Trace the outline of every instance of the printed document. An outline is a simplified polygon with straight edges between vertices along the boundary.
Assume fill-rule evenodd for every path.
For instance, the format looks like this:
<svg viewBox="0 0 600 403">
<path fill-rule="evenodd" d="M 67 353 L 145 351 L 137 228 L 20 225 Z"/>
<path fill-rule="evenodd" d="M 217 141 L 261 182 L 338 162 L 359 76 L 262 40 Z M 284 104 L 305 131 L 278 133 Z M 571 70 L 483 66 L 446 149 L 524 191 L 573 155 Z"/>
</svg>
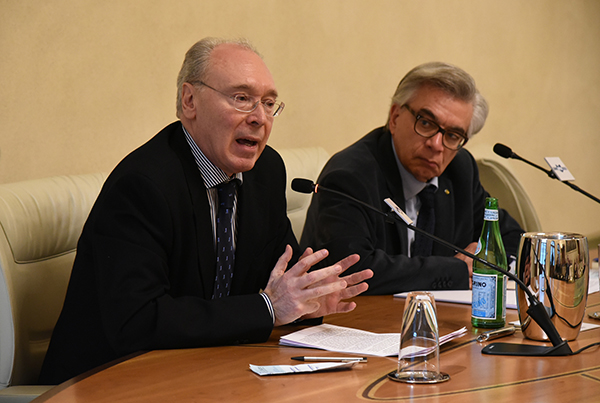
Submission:
<svg viewBox="0 0 600 403">
<path fill-rule="evenodd" d="M 311 327 L 280 337 L 280 344 L 285 346 L 315 348 L 329 351 L 385 357 L 398 355 L 399 349 L 400 333 L 376 333 L 328 324 L 322 324 L 320 325 Z M 467 328 L 464 327 L 454 332 L 440 337 L 439 343 L 441 345 L 455 338 L 463 336 L 467 332 Z"/>
</svg>

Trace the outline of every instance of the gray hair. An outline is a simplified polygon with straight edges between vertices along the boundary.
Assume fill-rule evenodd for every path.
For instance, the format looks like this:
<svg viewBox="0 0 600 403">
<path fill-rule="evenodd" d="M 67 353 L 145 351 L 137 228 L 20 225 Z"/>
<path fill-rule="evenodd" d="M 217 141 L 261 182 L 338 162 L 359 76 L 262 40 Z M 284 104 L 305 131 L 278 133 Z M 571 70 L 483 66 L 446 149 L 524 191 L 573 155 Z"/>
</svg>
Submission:
<svg viewBox="0 0 600 403">
<path fill-rule="evenodd" d="M 262 58 L 256 49 L 246 39 L 238 39 L 232 40 L 220 38 L 207 37 L 197 42 L 187 51 L 181 68 L 178 75 L 177 82 L 177 89 L 176 112 L 177 117 L 180 118 L 182 113 L 182 99 L 181 101 L 183 83 L 192 83 L 204 80 L 206 76 L 210 62 L 210 56 L 213 50 L 218 46 L 224 44 L 233 44 L 247 49 L 255 53 Z"/>
<path fill-rule="evenodd" d="M 477 88 L 474 79 L 466 72 L 460 68 L 452 65 L 440 62 L 430 62 L 418 66 L 409 71 L 400 82 L 392 99 L 392 103 L 401 106 L 405 105 L 412 99 L 419 88 L 424 85 L 430 85 L 440 89 L 452 96 L 460 100 L 472 103 L 473 107 L 473 115 L 467 133 L 468 138 L 470 138 L 481 130 L 484 125 L 489 111 L 488 104 Z M 389 129 L 389 117 L 386 125 Z"/>
</svg>

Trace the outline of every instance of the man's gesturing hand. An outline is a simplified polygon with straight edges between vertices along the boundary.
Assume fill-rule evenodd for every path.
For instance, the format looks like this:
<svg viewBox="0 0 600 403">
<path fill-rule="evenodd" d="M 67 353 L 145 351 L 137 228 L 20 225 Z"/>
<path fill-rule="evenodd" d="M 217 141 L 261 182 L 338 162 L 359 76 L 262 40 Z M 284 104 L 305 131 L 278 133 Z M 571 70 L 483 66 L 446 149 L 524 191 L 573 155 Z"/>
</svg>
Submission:
<svg viewBox="0 0 600 403">
<path fill-rule="evenodd" d="M 331 266 L 318 270 L 307 272 L 311 267 L 328 256 L 328 250 L 321 250 L 314 252 L 308 247 L 297 263 L 290 269 L 286 271 L 287 266 L 292 256 L 292 248 L 288 245 L 284 253 L 279 259 L 270 276 L 265 292 L 272 302 L 276 320 L 275 325 L 282 325 L 293 321 L 301 317 L 318 317 L 334 313 L 349 312 L 355 308 L 355 304 L 342 301 L 353 297 L 365 291 L 369 287 L 363 281 L 373 276 L 372 270 L 366 270 L 341 278 L 337 277 L 360 259 L 358 255 L 351 255 Z"/>
</svg>

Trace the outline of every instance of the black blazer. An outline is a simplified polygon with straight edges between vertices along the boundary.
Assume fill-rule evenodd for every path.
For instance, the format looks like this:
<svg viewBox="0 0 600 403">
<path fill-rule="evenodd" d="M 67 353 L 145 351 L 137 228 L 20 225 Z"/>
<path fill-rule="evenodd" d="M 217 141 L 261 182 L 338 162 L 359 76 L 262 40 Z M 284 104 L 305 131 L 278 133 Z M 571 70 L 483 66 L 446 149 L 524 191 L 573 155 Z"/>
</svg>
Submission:
<svg viewBox="0 0 600 403">
<path fill-rule="evenodd" d="M 369 294 L 388 294 L 414 290 L 453 289 L 468 289 L 469 281 L 466 263 L 454 258 L 455 252 L 441 245 L 433 243 L 433 257 L 408 257 L 407 229 L 399 224 L 387 223 L 383 217 L 344 198 L 327 192 L 321 192 L 313 196 L 301 240 L 301 245 L 327 249 L 331 252 L 324 264 L 329 264 L 350 253 L 360 253 L 361 261 L 349 269 L 348 273 L 370 267 L 374 272 L 374 276 L 369 282 Z M 392 147 L 391 133 L 383 128 L 377 128 L 354 144 L 334 155 L 325 166 L 317 182 L 325 187 L 341 191 L 380 209 L 386 212 L 390 210 L 384 202 L 384 198 L 391 198 L 404 210 L 405 205 L 401 178 Z M 435 235 L 462 248 L 479 239 L 482 226 L 485 199 L 488 195 L 480 184 L 476 162 L 467 150 L 461 149 L 439 179 L 439 188 L 435 195 L 435 208 L 436 216 Z M 501 226 L 507 251 L 515 254 L 522 231 L 518 224 L 506 213 L 501 211 Z"/>
<path fill-rule="evenodd" d="M 297 261 L 298 246 L 286 214 L 285 186 L 286 180 L 283 160 L 273 149 L 267 147 L 252 170 L 244 174 L 244 181 L 238 192 L 238 212 L 236 261 L 230 297 L 211 301 L 215 272 L 215 253 L 209 206 L 202 178 L 183 133 L 180 121 L 165 128 L 147 143 L 126 157 L 114 170 L 106 181 L 83 229 L 63 309 L 53 334 L 40 379 L 41 384 L 54 384 L 132 352 L 151 349 L 195 347 L 265 341 L 272 331 L 273 323 L 264 300 L 258 293 L 267 284 L 270 272 L 287 244 L 293 245 Z"/>
</svg>

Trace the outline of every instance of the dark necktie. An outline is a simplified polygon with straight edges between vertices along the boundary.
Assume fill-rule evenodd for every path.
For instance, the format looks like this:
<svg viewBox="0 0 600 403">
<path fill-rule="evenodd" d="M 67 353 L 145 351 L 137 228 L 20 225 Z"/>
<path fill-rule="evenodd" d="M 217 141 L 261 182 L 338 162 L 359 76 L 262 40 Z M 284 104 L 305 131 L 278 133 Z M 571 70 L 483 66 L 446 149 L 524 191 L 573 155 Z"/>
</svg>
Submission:
<svg viewBox="0 0 600 403">
<path fill-rule="evenodd" d="M 232 228 L 233 208 L 238 180 L 235 179 L 228 182 L 224 182 L 217 186 L 218 198 L 218 209 L 216 227 L 216 253 L 217 257 L 216 268 L 216 274 L 212 299 L 224 297 L 229 295 L 233 274 L 235 255 Z"/>
<path fill-rule="evenodd" d="M 417 220 L 417 227 L 433 235 L 435 225 L 434 196 L 435 188 L 436 186 L 428 185 L 418 194 L 421 204 Z M 413 247 L 412 256 L 431 256 L 432 250 L 432 240 L 416 232 Z"/>
</svg>

